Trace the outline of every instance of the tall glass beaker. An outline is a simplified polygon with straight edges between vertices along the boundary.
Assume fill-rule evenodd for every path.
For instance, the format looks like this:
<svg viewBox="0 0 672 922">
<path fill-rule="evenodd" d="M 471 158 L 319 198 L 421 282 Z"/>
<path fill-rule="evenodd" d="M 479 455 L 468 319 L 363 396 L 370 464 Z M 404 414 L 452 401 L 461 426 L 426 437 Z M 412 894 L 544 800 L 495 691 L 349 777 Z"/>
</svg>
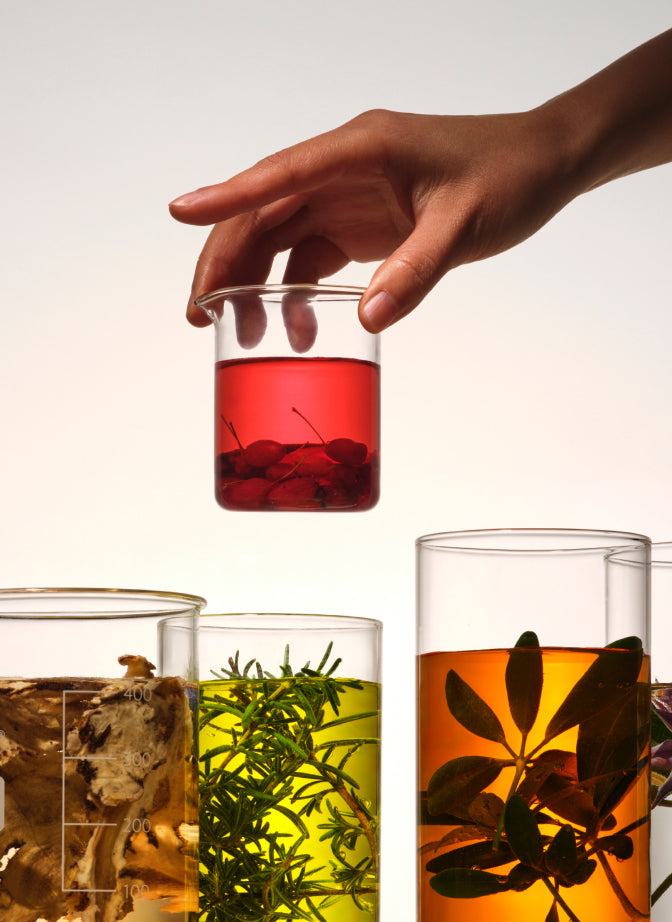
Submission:
<svg viewBox="0 0 672 922">
<path fill-rule="evenodd" d="M 621 922 L 649 918 L 649 689 L 648 624 L 650 540 L 640 535 L 605 532 L 514 529 L 428 535 L 417 540 L 418 668 L 418 894 L 420 922 L 578 922 Z M 639 565 L 608 573 L 608 557 L 621 548 Z"/>
<path fill-rule="evenodd" d="M 379 399 L 380 383 L 379 336 L 367 332 L 356 317 L 362 289 L 313 285 L 263 285 L 213 291 L 196 300 L 215 326 L 216 340 L 215 395 L 215 482 L 217 503 L 230 510 L 329 512 L 364 511 L 376 505 L 379 495 Z"/>
<path fill-rule="evenodd" d="M 651 843 L 651 874 L 652 898 L 651 917 L 654 922 L 668 922 L 672 916 L 672 542 L 652 544 L 651 579 L 652 645 L 652 792 Z"/>
<path fill-rule="evenodd" d="M 0 916 L 4 922 L 182 922 L 197 918 L 197 824 L 192 709 L 196 676 L 188 642 L 181 654 L 174 646 L 168 671 L 159 653 L 158 626 L 163 617 L 180 613 L 193 623 L 205 602 L 201 597 L 171 593 L 106 589 L 0 589 Z"/>
<path fill-rule="evenodd" d="M 369 619 L 323 615 L 247 613 L 201 616 L 199 631 L 200 690 L 199 697 L 200 886 L 201 920 L 280 919 L 314 919 L 323 922 L 377 922 L 379 906 L 380 622 Z"/>
</svg>

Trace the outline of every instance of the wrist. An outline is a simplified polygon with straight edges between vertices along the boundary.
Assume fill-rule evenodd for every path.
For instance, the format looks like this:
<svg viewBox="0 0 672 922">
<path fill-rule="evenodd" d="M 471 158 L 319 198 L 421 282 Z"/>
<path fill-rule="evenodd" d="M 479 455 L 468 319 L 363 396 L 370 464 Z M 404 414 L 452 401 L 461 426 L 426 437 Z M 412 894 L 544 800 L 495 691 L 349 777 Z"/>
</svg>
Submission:
<svg viewBox="0 0 672 922">
<path fill-rule="evenodd" d="M 670 161 L 672 157 L 672 66 L 672 29 L 629 53 L 579 85 L 548 101 L 536 110 L 554 133 L 569 182 L 577 195 L 617 178 Z"/>
</svg>

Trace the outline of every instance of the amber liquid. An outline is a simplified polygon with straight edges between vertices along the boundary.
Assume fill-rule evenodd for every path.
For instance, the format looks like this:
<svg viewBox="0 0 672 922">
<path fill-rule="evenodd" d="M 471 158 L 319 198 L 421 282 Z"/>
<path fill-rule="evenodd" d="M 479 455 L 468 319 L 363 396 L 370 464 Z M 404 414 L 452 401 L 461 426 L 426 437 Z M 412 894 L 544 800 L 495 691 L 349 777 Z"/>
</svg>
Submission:
<svg viewBox="0 0 672 922">
<path fill-rule="evenodd" d="M 652 906 L 651 917 L 654 922 L 669 922 L 672 918 L 672 885 L 658 895 L 657 888 L 664 886 L 668 878 L 672 873 L 672 795 L 668 795 L 653 808 L 651 820 L 651 886 L 652 894 L 656 894 L 656 899 Z M 672 769 L 672 761 L 668 758 L 652 760 L 652 779 L 654 791 L 667 780 Z M 652 699 L 665 698 L 668 703 L 672 692 L 672 683 L 652 685 Z M 672 712 L 667 711 L 666 724 L 672 723 Z M 660 717 L 658 709 L 653 705 L 652 716 Z M 672 738 L 672 729 L 668 734 L 668 738 Z"/>
<path fill-rule="evenodd" d="M 573 919 L 583 922 L 627 922 L 632 919 L 648 919 L 649 893 L 648 836 L 649 774 L 645 767 L 614 810 L 608 834 L 614 834 L 645 817 L 645 821 L 628 833 L 635 848 L 632 856 L 623 861 L 605 853 L 606 871 L 599 862 L 589 879 L 579 885 L 560 888 L 560 894 L 573 916 L 557 905 L 557 915 L 549 915 L 554 899 L 544 880 L 538 879 L 529 888 L 469 898 L 457 898 L 441 895 L 432 888 L 427 863 L 441 854 L 477 841 L 484 841 L 467 822 L 442 825 L 427 816 L 425 792 L 436 770 L 455 758 L 478 755 L 499 759 L 510 757 L 501 743 L 481 738 L 457 721 L 448 708 L 445 689 L 448 672 L 452 669 L 486 702 L 499 719 L 509 745 L 518 754 L 523 738 L 510 713 L 505 678 L 509 650 L 489 650 L 476 652 L 432 653 L 418 657 L 419 700 L 418 721 L 418 779 L 420 806 L 418 830 L 418 881 L 419 919 L 423 922 L 538 922 Z M 595 659 L 598 651 L 575 649 L 543 649 L 543 687 L 538 714 L 524 747 L 527 754 L 540 745 L 535 757 L 550 749 L 576 754 L 578 732 L 576 725 L 544 744 L 546 728 L 564 699 Z M 514 766 L 505 768 L 483 793 L 496 794 L 505 802 L 510 793 L 515 774 Z M 540 826 L 543 835 L 551 837 L 569 820 L 555 814 L 546 803 L 542 809 L 549 822 Z M 647 735 L 646 714 L 632 707 L 633 743 L 639 721 L 641 739 Z M 639 682 L 648 682 L 648 659 L 644 657 Z M 587 829 L 574 824 L 576 839 L 585 841 Z M 646 755 L 647 741 L 642 752 L 631 752 L 633 766 Z M 493 868 L 492 872 L 505 878 L 513 865 Z M 531 810 L 539 805 L 531 798 Z M 609 655 L 624 655 L 619 649 Z"/>
<path fill-rule="evenodd" d="M 379 498 L 379 365 L 370 362 L 338 358 L 303 358 L 236 359 L 217 363 L 215 385 L 215 463 L 216 499 L 224 508 L 238 510 L 293 511 L 361 511 L 372 508 Z M 277 452 L 261 458 L 248 448 L 258 441 L 277 443 Z"/>
</svg>

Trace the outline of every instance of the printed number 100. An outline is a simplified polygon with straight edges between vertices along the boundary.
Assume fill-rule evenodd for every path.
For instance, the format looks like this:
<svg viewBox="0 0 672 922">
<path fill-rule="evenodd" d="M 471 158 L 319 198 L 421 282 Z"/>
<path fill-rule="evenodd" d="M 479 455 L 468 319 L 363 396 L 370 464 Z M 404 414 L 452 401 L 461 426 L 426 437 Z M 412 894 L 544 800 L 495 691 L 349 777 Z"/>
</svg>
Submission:
<svg viewBox="0 0 672 922">
<path fill-rule="evenodd" d="M 148 899 L 150 894 L 149 887 L 146 885 L 125 885 L 124 888 L 126 898 L 130 897 L 134 900 L 139 899 Z"/>
</svg>

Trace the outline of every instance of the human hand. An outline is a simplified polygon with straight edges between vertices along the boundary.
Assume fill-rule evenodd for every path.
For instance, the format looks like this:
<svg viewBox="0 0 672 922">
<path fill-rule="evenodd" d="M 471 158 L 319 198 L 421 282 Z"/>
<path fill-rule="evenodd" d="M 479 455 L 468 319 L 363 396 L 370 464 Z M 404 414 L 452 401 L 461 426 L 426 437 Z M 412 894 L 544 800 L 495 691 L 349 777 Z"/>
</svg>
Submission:
<svg viewBox="0 0 672 922">
<path fill-rule="evenodd" d="M 277 254 L 289 250 L 284 283 L 316 283 L 350 263 L 382 260 L 360 302 L 359 317 L 367 330 L 377 333 L 414 309 L 450 268 L 499 253 L 529 237 L 574 196 L 563 172 L 560 139 L 543 107 L 528 113 L 487 116 L 442 116 L 403 114 L 379 110 L 364 113 L 343 126 L 274 154 L 227 181 L 181 196 L 169 205 L 172 216 L 185 224 L 214 225 L 197 263 L 187 316 L 196 327 L 208 324 L 208 318 L 194 303 L 194 298 L 216 288 L 265 283 Z"/>
</svg>

